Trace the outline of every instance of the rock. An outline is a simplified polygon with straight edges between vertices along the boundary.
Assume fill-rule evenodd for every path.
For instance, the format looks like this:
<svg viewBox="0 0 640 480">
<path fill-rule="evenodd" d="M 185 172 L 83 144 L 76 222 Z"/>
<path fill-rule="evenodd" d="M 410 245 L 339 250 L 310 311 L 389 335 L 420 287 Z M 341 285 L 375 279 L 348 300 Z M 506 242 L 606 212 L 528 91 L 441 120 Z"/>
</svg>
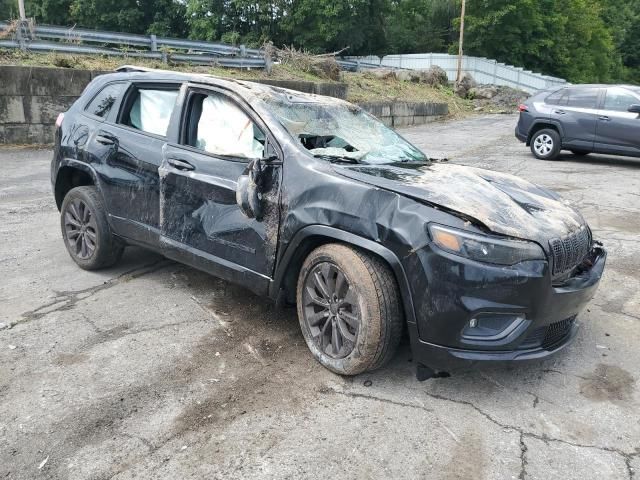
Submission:
<svg viewBox="0 0 640 480">
<path fill-rule="evenodd" d="M 470 89 L 468 93 L 469 96 L 474 99 L 491 99 L 495 97 L 498 93 L 498 88 L 494 86 L 490 85 L 486 85 L 482 86 L 476 87 Z"/>
<path fill-rule="evenodd" d="M 455 93 L 459 96 L 463 98 L 467 98 L 469 94 L 469 91 L 477 86 L 475 79 L 469 73 L 465 73 L 459 82 L 456 83 L 455 88 Z"/>
<path fill-rule="evenodd" d="M 433 87 L 444 86 L 448 84 L 448 78 L 447 74 L 445 70 L 438 66 L 433 66 L 428 69 L 420 71 L 420 78 L 421 82 L 425 83 Z"/>
<path fill-rule="evenodd" d="M 371 69 L 366 71 L 364 75 L 370 78 L 385 79 L 394 79 L 395 75 L 394 71 L 390 69 L 380 68 Z"/>
</svg>

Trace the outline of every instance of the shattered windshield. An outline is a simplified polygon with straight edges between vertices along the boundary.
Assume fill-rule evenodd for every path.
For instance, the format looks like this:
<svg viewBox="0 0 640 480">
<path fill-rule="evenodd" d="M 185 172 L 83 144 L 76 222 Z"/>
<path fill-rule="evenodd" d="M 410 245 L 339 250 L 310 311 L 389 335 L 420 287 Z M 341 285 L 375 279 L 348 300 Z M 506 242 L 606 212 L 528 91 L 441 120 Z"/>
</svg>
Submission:
<svg viewBox="0 0 640 480">
<path fill-rule="evenodd" d="M 385 164 L 401 162 L 428 162 L 428 158 L 419 150 L 372 116 L 358 107 L 345 102 L 333 101 L 320 102 L 310 101 L 292 101 L 290 97 L 270 96 L 264 99 L 269 110 L 278 119 L 288 132 L 315 156 L 324 157 L 334 161 L 369 164 Z"/>
</svg>

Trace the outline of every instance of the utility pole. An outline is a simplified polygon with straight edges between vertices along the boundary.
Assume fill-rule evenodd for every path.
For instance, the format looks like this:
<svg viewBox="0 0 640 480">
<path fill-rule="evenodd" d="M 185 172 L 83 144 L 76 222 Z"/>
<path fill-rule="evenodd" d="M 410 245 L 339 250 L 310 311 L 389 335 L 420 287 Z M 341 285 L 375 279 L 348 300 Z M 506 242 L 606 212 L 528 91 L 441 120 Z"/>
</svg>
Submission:
<svg viewBox="0 0 640 480">
<path fill-rule="evenodd" d="M 463 49 L 464 36 L 465 14 L 466 0 L 462 0 L 461 14 L 460 25 L 459 48 L 456 83 L 460 83 L 462 76 Z"/>
<path fill-rule="evenodd" d="M 26 21 L 26 15 L 25 11 L 24 0 L 18 0 L 19 12 L 20 17 L 20 21 L 22 22 Z"/>
</svg>

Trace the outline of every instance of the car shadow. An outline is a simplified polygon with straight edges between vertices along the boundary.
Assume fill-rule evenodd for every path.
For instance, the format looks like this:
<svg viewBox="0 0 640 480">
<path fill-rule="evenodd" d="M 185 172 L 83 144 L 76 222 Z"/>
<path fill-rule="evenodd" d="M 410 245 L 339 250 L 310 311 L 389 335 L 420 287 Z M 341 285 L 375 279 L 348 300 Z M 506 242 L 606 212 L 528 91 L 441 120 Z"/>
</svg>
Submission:
<svg viewBox="0 0 640 480">
<path fill-rule="evenodd" d="M 640 168 L 640 158 L 597 154 L 581 155 L 575 155 L 571 153 L 563 153 L 558 156 L 557 161 L 577 163 L 585 163 L 593 165 L 607 165 L 634 168 Z"/>
</svg>

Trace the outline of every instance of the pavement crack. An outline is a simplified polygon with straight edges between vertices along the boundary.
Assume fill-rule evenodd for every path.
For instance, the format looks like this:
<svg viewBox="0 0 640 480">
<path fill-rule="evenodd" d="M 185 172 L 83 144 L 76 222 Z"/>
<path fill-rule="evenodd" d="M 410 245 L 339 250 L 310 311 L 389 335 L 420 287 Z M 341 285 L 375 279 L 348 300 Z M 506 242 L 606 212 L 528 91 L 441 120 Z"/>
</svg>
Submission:
<svg viewBox="0 0 640 480">
<path fill-rule="evenodd" d="M 520 456 L 521 466 L 521 470 L 519 476 L 519 480 L 525 480 L 527 474 L 526 469 L 528 462 L 526 456 L 528 449 L 524 439 L 524 435 L 522 432 L 519 439 L 521 452 Z"/>
<path fill-rule="evenodd" d="M 53 300 L 32 310 L 23 313 L 20 319 L 9 324 L 9 328 L 34 321 L 52 313 L 68 310 L 74 307 L 77 303 L 90 297 L 104 290 L 165 268 L 173 263 L 165 258 L 123 273 L 122 274 L 110 279 L 99 285 L 80 290 L 72 291 L 56 291 L 56 296 Z"/>
<path fill-rule="evenodd" d="M 634 472 L 631 464 L 633 457 L 640 455 L 640 448 L 630 453 L 617 448 L 604 446 L 575 443 L 567 440 L 542 434 L 527 431 L 521 427 L 509 424 L 502 423 L 470 401 L 454 399 L 437 394 L 426 392 L 422 392 L 427 396 L 436 400 L 453 403 L 469 407 L 495 425 L 505 430 L 516 432 L 520 435 L 521 462 L 523 465 L 519 478 L 523 480 L 526 473 L 526 453 L 528 449 L 524 441 L 527 438 L 532 438 L 546 443 L 553 442 L 559 443 L 576 448 L 594 449 L 619 455 L 625 460 L 630 480 L 634 480 Z M 321 390 L 321 393 L 333 393 L 356 398 L 363 398 L 404 407 L 412 408 L 434 413 L 434 411 L 425 406 L 408 403 L 355 392 L 340 391 L 329 388 Z"/>
</svg>

